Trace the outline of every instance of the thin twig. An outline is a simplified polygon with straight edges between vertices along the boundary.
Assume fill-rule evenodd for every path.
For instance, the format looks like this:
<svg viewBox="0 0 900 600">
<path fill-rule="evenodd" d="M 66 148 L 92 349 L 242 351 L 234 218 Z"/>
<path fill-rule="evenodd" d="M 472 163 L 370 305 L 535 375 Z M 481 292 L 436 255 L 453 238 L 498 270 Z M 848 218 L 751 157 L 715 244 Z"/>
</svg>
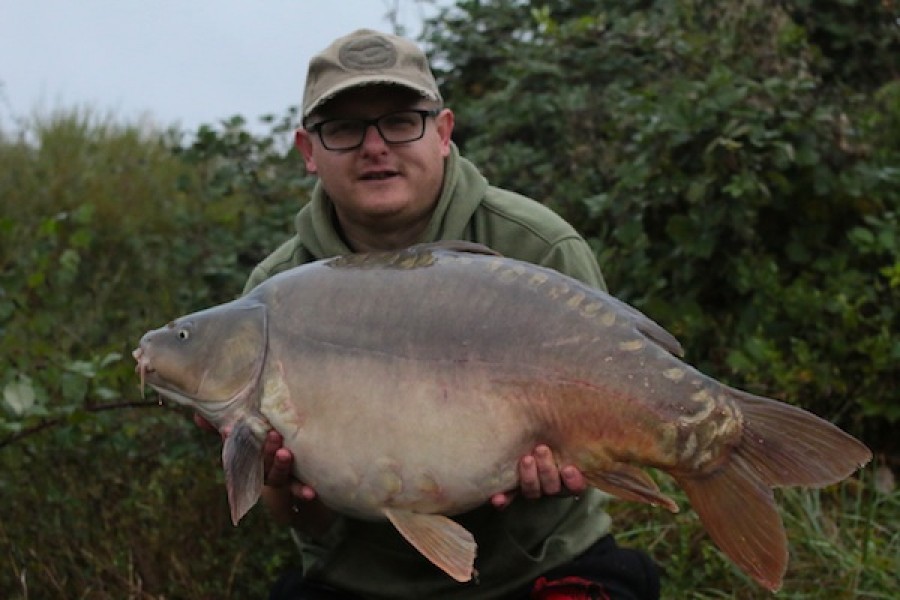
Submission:
<svg viewBox="0 0 900 600">
<path fill-rule="evenodd" d="M 24 438 L 61 424 L 67 421 L 70 416 L 44 419 L 38 423 L 13 434 L 0 442 L 0 449 L 12 444 Z M 82 409 L 86 412 L 95 413 L 110 410 L 137 408 L 141 408 L 158 407 L 159 401 L 141 400 L 143 401 L 128 401 L 110 404 L 94 405 L 87 405 Z"/>
</svg>

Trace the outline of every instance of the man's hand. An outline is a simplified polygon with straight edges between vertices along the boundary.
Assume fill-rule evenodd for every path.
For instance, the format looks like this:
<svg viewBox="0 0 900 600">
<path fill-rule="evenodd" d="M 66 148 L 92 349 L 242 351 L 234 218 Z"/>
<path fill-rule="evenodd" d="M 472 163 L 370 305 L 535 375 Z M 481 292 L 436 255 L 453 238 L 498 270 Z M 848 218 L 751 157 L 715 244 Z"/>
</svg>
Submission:
<svg viewBox="0 0 900 600">
<path fill-rule="evenodd" d="M 275 488 L 289 487 L 291 495 L 301 500 L 313 500 L 316 496 L 315 490 L 307 485 L 303 484 L 292 476 L 293 456 L 291 451 L 283 446 L 283 437 L 276 431 L 270 430 L 267 435 L 263 449 L 265 480 L 265 485 Z"/>
<path fill-rule="evenodd" d="M 292 475 L 293 457 L 291 451 L 283 446 L 283 436 L 271 429 L 267 434 L 263 447 L 264 472 L 265 476 L 261 499 L 267 506 L 276 522 L 294 527 L 310 535 L 323 535 L 335 518 L 335 514 L 317 499 L 317 494 L 313 488 L 300 482 Z M 199 428 L 216 434 L 216 428 L 200 415 L 195 413 L 194 420 Z M 224 441 L 230 432 L 230 427 L 223 427 L 219 433 Z M 304 501 L 303 508 L 298 506 L 297 500 Z"/>
<path fill-rule="evenodd" d="M 527 455 L 520 460 L 518 469 L 519 473 L 520 488 L 509 492 L 496 494 L 491 499 L 491 504 L 498 508 L 504 508 L 510 504 L 518 491 L 522 493 L 524 497 L 534 499 L 546 496 L 576 495 L 584 492 L 587 488 L 587 484 L 582 473 L 575 466 L 567 465 L 560 468 L 557 464 L 549 447 L 545 445 L 538 445 L 531 455 Z"/>
<path fill-rule="evenodd" d="M 293 456 L 291 452 L 283 446 L 283 437 L 274 430 L 269 430 L 263 448 L 265 485 L 274 488 L 289 488 L 291 495 L 301 500 L 312 500 L 316 498 L 315 489 L 301 483 L 292 476 Z M 196 425 L 202 429 L 213 433 L 217 432 L 216 428 L 207 420 L 199 414 L 195 412 L 193 419 Z M 228 436 L 230 429 L 226 427 L 219 433 L 223 439 Z"/>
<path fill-rule="evenodd" d="M 311 536 L 323 535 L 334 521 L 336 514 L 319 501 L 314 489 L 296 479 L 292 474 L 293 456 L 290 450 L 283 446 L 283 437 L 272 429 L 267 434 L 263 449 L 265 481 L 261 497 L 276 522 L 293 527 Z M 298 505 L 298 500 L 303 501 L 303 506 Z"/>
</svg>

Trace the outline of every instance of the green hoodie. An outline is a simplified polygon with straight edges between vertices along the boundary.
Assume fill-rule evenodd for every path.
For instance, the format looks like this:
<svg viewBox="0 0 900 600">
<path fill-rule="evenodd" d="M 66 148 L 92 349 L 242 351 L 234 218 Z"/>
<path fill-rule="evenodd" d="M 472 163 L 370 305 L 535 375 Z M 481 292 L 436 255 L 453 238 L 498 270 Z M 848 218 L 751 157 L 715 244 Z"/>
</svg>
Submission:
<svg viewBox="0 0 900 600">
<path fill-rule="evenodd" d="M 579 498 L 517 499 L 503 511 L 488 505 L 453 518 L 472 532 L 478 545 L 477 578 L 466 584 L 457 583 L 428 562 L 387 522 L 367 522 L 341 517 L 323 538 L 298 538 L 305 576 L 365 598 L 495 598 L 518 590 L 548 570 L 572 560 L 609 531 L 610 519 L 603 509 L 606 496 L 592 488 Z M 529 198 L 491 186 L 471 162 L 460 156 L 454 144 L 446 163 L 442 193 L 433 216 L 420 241 L 463 240 L 481 243 L 504 255 L 552 268 L 605 290 L 604 280 L 590 248 L 573 228 L 552 211 Z M 297 233 L 254 269 L 245 287 L 245 292 L 275 274 L 300 264 L 351 252 L 335 229 L 331 204 L 320 184 L 313 191 L 312 199 L 296 216 Z"/>
<path fill-rule="evenodd" d="M 589 246 L 573 228 L 548 208 L 524 196 L 491 186 L 472 163 L 460 156 L 457 147 L 453 144 L 446 165 L 442 193 L 433 216 L 420 242 L 430 242 L 442 240 L 464 240 L 483 244 L 506 256 L 552 268 L 606 291 L 604 279 Z M 297 234 L 284 243 L 253 270 L 245 288 L 245 293 L 269 277 L 294 266 L 351 252 L 335 229 L 333 208 L 322 187 L 317 184 L 309 203 L 297 214 L 295 223 Z"/>
</svg>

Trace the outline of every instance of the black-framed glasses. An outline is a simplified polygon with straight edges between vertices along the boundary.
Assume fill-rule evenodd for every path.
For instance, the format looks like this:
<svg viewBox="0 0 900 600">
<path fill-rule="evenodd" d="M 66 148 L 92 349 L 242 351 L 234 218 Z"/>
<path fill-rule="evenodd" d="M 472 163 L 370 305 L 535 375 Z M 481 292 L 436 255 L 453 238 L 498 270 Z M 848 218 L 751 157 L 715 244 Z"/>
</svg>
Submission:
<svg viewBox="0 0 900 600">
<path fill-rule="evenodd" d="M 307 127 L 308 131 L 315 132 L 326 149 L 333 151 L 343 151 L 356 149 L 362 145 L 369 127 L 374 126 L 384 141 L 389 144 L 398 144 L 412 142 L 424 137 L 426 118 L 437 116 L 442 109 L 409 109 L 386 114 L 373 119 L 327 119 Z"/>
</svg>

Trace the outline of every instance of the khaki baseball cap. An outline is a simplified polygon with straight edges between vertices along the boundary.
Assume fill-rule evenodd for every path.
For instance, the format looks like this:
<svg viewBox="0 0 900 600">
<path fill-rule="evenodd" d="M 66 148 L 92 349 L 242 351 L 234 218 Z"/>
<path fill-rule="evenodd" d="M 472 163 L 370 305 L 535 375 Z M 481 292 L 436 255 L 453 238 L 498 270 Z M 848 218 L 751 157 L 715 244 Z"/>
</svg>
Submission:
<svg viewBox="0 0 900 600">
<path fill-rule="evenodd" d="M 367 29 L 360 29 L 336 40 L 323 51 L 312 58 L 309 64 L 303 100 L 303 119 L 307 117 L 317 108 L 342 91 L 359 86 L 375 84 L 392 84 L 407 87 L 434 101 L 443 102 L 440 93 L 424 52 L 408 39 Z"/>
</svg>

